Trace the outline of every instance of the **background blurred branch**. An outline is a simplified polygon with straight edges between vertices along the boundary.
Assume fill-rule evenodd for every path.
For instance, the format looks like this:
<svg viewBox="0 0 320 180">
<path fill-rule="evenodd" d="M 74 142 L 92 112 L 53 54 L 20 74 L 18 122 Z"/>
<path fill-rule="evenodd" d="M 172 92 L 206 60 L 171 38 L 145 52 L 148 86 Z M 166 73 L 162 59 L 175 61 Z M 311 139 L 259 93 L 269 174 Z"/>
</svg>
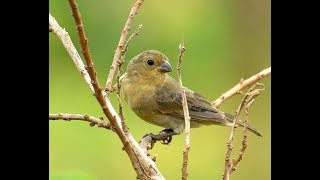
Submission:
<svg viewBox="0 0 320 180">
<path fill-rule="evenodd" d="M 248 86 L 271 74 L 271 67 L 267 68 L 249 78 L 245 80 L 241 79 L 241 80 L 238 84 L 228 91 L 220 96 L 217 100 L 215 100 L 212 104 L 214 107 L 219 108 L 220 105 L 226 100 L 235 95 L 240 93 L 241 90 Z"/>
</svg>

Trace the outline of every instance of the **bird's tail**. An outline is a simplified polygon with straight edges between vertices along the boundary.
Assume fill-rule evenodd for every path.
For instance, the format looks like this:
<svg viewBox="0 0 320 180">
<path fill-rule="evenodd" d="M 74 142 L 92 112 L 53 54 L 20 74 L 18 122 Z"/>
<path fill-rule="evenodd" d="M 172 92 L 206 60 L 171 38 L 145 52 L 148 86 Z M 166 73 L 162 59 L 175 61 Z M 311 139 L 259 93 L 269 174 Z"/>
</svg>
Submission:
<svg viewBox="0 0 320 180">
<path fill-rule="evenodd" d="M 258 136 L 262 137 L 263 136 L 262 134 L 257 131 L 259 130 L 257 130 L 249 125 L 247 126 L 248 130 L 252 132 Z M 228 121 L 232 123 L 233 123 L 234 117 L 234 116 L 228 113 L 224 113 L 225 116 L 227 121 Z M 240 126 L 244 127 L 244 122 L 240 121 L 240 118 L 238 121 L 238 125 L 240 125 Z"/>
</svg>

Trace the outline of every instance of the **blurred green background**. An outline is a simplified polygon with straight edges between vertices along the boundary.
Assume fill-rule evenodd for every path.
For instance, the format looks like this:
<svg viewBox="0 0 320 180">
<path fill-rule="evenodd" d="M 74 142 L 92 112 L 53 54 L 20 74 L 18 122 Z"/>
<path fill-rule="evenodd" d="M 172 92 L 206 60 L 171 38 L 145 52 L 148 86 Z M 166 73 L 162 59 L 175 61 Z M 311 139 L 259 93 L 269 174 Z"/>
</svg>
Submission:
<svg viewBox="0 0 320 180">
<path fill-rule="evenodd" d="M 131 34 L 139 24 L 143 24 L 143 28 L 139 35 L 131 43 L 126 56 L 128 61 L 143 50 L 156 49 L 167 55 L 173 68 L 177 65 L 178 47 L 183 34 L 186 50 L 182 67 L 182 78 L 184 85 L 213 101 L 223 93 L 235 85 L 242 78 L 247 78 L 254 74 L 271 65 L 270 30 L 270 0 L 257 1 L 253 0 L 232 1 L 228 0 L 151 0 L 146 0 L 140 9 L 132 25 Z M 135 179 L 136 175 L 125 152 L 121 150 L 122 144 L 115 133 L 96 127 L 90 127 L 88 123 L 75 121 L 49 121 L 49 169 L 50 180 L 67 179 L 78 179 L 82 180 L 101 179 Z M 122 1 L 91 1 L 77 0 L 79 7 L 100 83 L 104 85 L 106 80 L 113 57 L 113 53 L 118 43 L 121 31 L 134 1 L 130 0 Z M 55 35 L 50 32 L 49 37 L 49 113 L 81 113 L 99 117 L 103 116 L 101 109 L 93 96 L 83 81 L 61 43 Z M 244 158 L 239 164 L 236 171 L 231 175 L 231 179 L 262 180 L 271 179 L 271 126 L 271 97 L 271 76 L 259 81 L 264 84 L 266 89 L 256 100 L 250 110 L 249 118 L 250 124 L 258 129 L 264 134 L 263 139 L 250 133 L 248 137 L 249 145 L 245 153 Z M 196 129 L 191 129 L 191 145 L 188 170 L 190 180 L 195 179 L 221 179 L 223 174 L 226 145 L 231 129 L 226 127 L 216 126 L 206 126 Z M 157 166 L 167 179 L 181 179 L 182 153 L 184 145 L 184 134 L 173 137 L 173 142 L 169 145 L 156 144 L 150 154 L 157 154 Z M 75 26 L 68 1 L 49 1 L 49 11 L 70 35 L 79 53 L 80 48 Z M 140 140 L 143 135 L 149 132 L 158 133 L 162 128 L 146 123 L 138 118 L 124 102 L 124 112 L 130 131 L 136 139 Z M 234 113 L 243 96 L 238 95 L 224 103 L 219 109 L 227 112 Z M 233 157 L 239 152 L 242 137 L 240 127 L 236 135 Z M 118 103 L 113 93 L 110 98 L 116 109 Z M 176 68 L 170 76 L 177 77 Z"/>
</svg>

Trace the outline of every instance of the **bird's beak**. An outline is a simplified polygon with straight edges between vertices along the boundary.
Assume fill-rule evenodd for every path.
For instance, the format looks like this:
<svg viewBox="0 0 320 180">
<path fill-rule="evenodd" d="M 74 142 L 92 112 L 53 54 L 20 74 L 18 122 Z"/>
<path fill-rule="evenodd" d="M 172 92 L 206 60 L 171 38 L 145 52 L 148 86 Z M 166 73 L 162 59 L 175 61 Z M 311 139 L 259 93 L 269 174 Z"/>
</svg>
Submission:
<svg viewBox="0 0 320 180">
<path fill-rule="evenodd" d="M 165 60 L 161 65 L 160 68 L 160 72 L 166 73 L 167 72 L 171 72 L 172 70 L 172 68 L 169 62 Z"/>
</svg>

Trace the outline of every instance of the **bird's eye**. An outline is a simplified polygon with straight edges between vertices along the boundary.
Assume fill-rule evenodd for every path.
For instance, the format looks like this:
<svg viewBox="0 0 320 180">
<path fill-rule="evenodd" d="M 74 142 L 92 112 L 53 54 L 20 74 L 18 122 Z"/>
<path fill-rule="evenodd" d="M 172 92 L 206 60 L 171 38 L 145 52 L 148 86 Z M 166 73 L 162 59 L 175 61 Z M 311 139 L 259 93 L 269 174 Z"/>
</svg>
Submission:
<svg viewBox="0 0 320 180">
<path fill-rule="evenodd" d="M 150 59 L 148 61 L 147 59 L 147 64 L 150 66 L 154 65 L 154 61 Z"/>
</svg>

